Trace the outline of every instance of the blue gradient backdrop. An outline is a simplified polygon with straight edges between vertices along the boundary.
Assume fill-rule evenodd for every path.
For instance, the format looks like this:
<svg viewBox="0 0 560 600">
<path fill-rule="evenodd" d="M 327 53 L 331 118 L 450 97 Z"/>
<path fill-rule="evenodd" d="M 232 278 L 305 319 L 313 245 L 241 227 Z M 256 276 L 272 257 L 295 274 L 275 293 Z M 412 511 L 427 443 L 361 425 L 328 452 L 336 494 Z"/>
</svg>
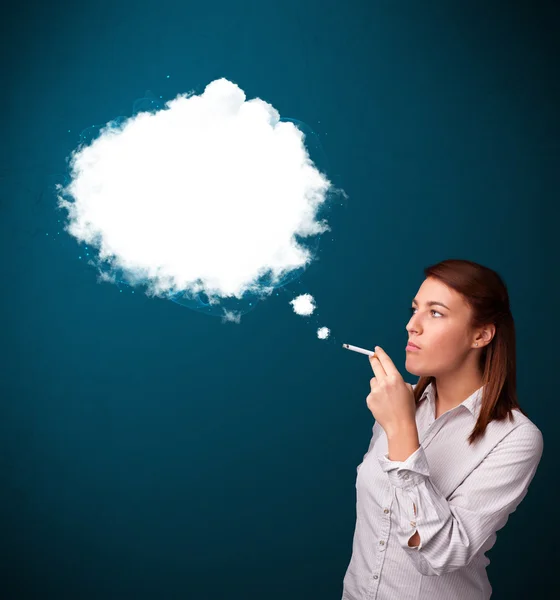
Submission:
<svg viewBox="0 0 560 600">
<path fill-rule="evenodd" d="M 5 600 L 197 599 L 338 600 L 350 555 L 355 516 L 355 470 L 368 446 L 373 420 L 365 401 L 372 373 L 366 357 L 343 350 L 339 343 L 384 347 L 409 383 L 417 378 L 404 370 L 408 307 L 423 279 L 422 267 L 445 258 L 467 258 L 497 269 L 508 283 L 518 336 L 518 390 L 521 404 L 545 435 L 545 454 L 528 496 L 498 536 L 488 568 L 495 599 L 548 598 L 556 586 L 557 516 L 558 397 L 553 383 L 558 357 L 556 278 L 559 141 L 558 10 L 553 2 L 441 2 L 294 0 L 251 2 L 16 2 L 5 6 L 0 27 L 2 94 L 0 162 L 1 337 L 0 420 L 0 596 Z M 148 90 L 164 100 L 203 86 L 222 76 L 316 131 L 330 164 L 329 178 L 348 193 L 348 203 L 329 220 L 333 231 L 321 241 L 319 259 L 287 292 L 258 305 L 236 325 L 106 283 L 98 284 L 79 247 L 62 229 L 51 185 L 66 170 L 66 159 L 84 129 L 131 113 L 132 103 Z M 293 313 L 287 300 L 305 291 L 316 297 L 320 323 L 332 328 L 331 342 L 317 340 L 313 323 Z"/>
</svg>

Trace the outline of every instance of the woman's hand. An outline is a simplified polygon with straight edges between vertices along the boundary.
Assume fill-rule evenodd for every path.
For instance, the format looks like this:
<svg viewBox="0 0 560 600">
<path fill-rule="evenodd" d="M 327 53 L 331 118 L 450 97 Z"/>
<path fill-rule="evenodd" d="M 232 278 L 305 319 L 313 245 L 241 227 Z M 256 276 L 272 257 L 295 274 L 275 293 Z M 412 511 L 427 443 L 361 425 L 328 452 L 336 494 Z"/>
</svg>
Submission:
<svg viewBox="0 0 560 600">
<path fill-rule="evenodd" d="M 382 348 L 375 346 L 375 355 L 368 359 L 376 376 L 370 380 L 371 393 L 366 398 L 367 405 L 376 420 L 386 432 L 387 436 L 396 434 L 411 427 L 416 428 L 416 408 L 412 385 L 405 382 L 392 361 Z"/>
</svg>

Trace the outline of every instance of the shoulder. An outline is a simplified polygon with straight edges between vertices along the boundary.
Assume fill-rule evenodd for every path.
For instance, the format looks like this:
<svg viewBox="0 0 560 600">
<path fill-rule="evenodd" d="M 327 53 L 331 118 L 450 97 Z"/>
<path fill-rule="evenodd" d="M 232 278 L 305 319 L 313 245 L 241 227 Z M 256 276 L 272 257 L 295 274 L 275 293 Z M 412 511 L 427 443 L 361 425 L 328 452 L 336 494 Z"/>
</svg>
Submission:
<svg viewBox="0 0 560 600">
<path fill-rule="evenodd" d="M 520 427 L 524 426 L 532 428 L 542 434 L 540 430 L 536 424 L 528 417 L 522 413 L 519 409 L 515 408 L 512 411 L 512 416 L 514 420 L 513 423 Z"/>
<path fill-rule="evenodd" d="M 493 421 L 488 424 L 487 429 L 489 443 L 487 447 L 491 454 L 501 455 L 506 463 L 521 465 L 525 463 L 531 465 L 537 465 L 542 457 L 544 446 L 544 441 L 542 433 L 539 428 L 521 413 L 522 419 L 517 418 L 512 424 L 508 419 L 501 421 Z"/>
<path fill-rule="evenodd" d="M 543 446 L 543 436 L 541 431 L 538 426 L 519 410 L 516 408 L 511 411 L 511 417 L 501 421 L 492 421 L 488 424 L 488 428 L 492 427 L 504 437 L 508 437 L 511 439 L 518 439 L 522 441 L 533 441 L 536 449 Z"/>
<path fill-rule="evenodd" d="M 520 415 L 523 419 L 513 432 L 514 437 L 518 438 L 522 442 L 528 443 L 529 447 L 533 448 L 535 453 L 541 455 L 544 444 L 544 439 L 541 430 L 528 418 L 520 413 Z"/>
</svg>

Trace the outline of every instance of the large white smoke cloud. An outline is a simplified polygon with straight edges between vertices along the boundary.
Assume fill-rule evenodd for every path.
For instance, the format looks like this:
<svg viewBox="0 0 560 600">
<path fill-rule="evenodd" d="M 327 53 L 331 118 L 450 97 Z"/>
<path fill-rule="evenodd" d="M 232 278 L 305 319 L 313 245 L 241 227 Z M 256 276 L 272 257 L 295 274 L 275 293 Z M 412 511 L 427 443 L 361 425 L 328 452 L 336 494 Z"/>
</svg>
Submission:
<svg viewBox="0 0 560 600">
<path fill-rule="evenodd" d="M 162 296 L 186 290 L 193 293 L 205 292 L 211 302 L 227 297 L 241 298 L 246 292 L 269 294 L 280 277 L 293 270 L 307 265 L 315 257 L 294 238 L 319 235 L 330 229 L 325 220 L 317 221 L 317 214 L 332 184 L 316 167 L 306 149 L 303 133 L 293 123 L 280 121 L 280 115 L 272 105 L 258 98 L 249 100 L 237 85 L 224 78 L 210 83 L 201 95 L 179 95 L 160 111 L 139 113 L 115 127 L 110 122 L 90 145 L 76 149 L 70 158 L 71 180 L 65 188 L 59 186 L 58 205 L 68 210 L 67 232 L 98 251 L 99 262 L 119 270 L 122 278 L 132 285 L 141 282 L 147 286 L 146 294 Z M 257 286 L 257 280 L 266 273 L 270 273 L 269 286 Z"/>
</svg>

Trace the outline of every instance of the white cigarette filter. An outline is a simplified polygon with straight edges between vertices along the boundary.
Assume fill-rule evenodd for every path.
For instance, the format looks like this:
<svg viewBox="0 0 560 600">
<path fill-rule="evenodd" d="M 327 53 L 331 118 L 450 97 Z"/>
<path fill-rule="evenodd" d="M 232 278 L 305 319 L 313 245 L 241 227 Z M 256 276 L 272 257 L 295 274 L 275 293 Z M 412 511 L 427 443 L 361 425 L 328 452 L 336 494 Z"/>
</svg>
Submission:
<svg viewBox="0 0 560 600">
<path fill-rule="evenodd" d="M 376 353 L 373 351 L 362 348 L 348 344 L 343 343 L 342 346 L 347 349 L 360 353 L 365 354 L 371 357 Z"/>
</svg>

